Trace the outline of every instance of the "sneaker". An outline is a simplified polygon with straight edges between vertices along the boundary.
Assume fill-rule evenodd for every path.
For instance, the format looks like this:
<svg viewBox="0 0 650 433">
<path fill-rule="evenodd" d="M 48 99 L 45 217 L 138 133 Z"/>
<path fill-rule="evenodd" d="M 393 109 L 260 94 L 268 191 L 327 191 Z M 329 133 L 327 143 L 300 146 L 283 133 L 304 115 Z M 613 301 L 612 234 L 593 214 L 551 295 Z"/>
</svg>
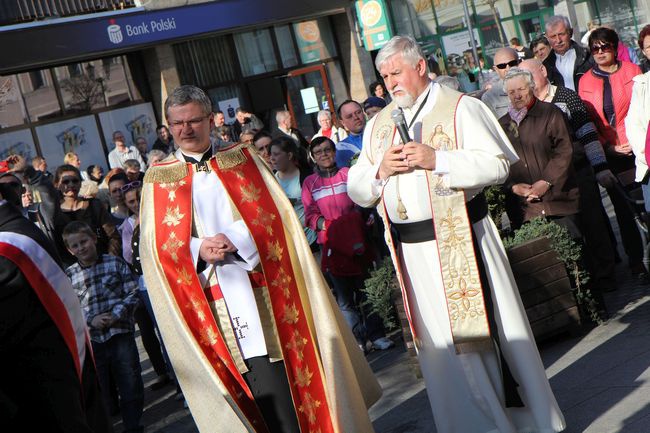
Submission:
<svg viewBox="0 0 650 433">
<path fill-rule="evenodd" d="M 155 391 L 161 389 L 172 382 L 170 378 L 167 374 L 162 374 L 164 375 L 159 376 L 149 387 L 150 390 Z"/>
<path fill-rule="evenodd" d="M 378 350 L 386 350 L 390 348 L 394 347 L 395 343 L 393 341 L 386 337 L 380 337 L 372 342 L 372 348 Z"/>
</svg>

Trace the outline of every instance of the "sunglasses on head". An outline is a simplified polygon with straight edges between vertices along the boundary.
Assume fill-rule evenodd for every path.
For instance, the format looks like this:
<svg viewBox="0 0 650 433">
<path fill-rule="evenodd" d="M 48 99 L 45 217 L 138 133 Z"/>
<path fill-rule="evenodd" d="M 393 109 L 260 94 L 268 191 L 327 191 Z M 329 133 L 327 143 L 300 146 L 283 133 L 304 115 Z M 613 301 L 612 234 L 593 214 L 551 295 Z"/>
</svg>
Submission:
<svg viewBox="0 0 650 433">
<path fill-rule="evenodd" d="M 504 69 L 507 67 L 513 67 L 517 66 L 520 62 L 519 59 L 517 59 L 510 61 L 511 62 L 496 64 L 495 66 L 499 69 Z"/>
<path fill-rule="evenodd" d="M 595 45 L 591 47 L 591 52 L 592 54 L 596 54 L 600 52 L 611 52 L 615 49 L 614 48 L 613 44 L 609 43 L 599 45 Z"/>
<path fill-rule="evenodd" d="M 133 189 L 137 189 L 137 188 L 141 187 L 142 183 L 141 181 L 133 181 L 131 182 L 126 184 L 119 188 L 122 193 L 125 193 Z"/>
</svg>

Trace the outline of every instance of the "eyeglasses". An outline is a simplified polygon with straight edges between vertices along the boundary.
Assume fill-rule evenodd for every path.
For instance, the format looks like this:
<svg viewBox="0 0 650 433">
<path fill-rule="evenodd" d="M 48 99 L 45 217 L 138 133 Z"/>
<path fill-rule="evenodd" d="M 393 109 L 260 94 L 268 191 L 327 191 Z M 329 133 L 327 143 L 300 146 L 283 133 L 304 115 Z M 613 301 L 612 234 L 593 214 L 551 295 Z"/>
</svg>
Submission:
<svg viewBox="0 0 650 433">
<path fill-rule="evenodd" d="M 63 185 L 75 185 L 80 183 L 81 182 L 79 178 L 66 178 L 64 179 L 63 179 L 59 182 Z"/>
<path fill-rule="evenodd" d="M 126 184 L 120 187 L 120 192 L 125 193 L 131 190 L 141 187 L 142 183 L 141 181 L 133 181 L 131 182 Z"/>
<path fill-rule="evenodd" d="M 182 129 L 187 125 L 193 128 L 197 127 L 202 121 L 209 117 L 209 115 L 208 115 L 198 118 L 191 119 L 186 121 L 171 121 L 170 123 L 170 127 L 177 130 L 181 130 Z"/>
<path fill-rule="evenodd" d="M 614 48 L 613 44 L 609 43 L 604 43 L 606 44 L 599 45 L 595 45 L 591 47 L 591 52 L 592 54 L 596 54 L 600 52 L 606 53 L 607 52 L 611 52 L 615 49 Z"/>
<path fill-rule="evenodd" d="M 520 62 L 519 58 L 514 60 L 510 61 L 511 62 L 496 64 L 495 66 L 499 69 L 505 69 L 508 67 L 513 67 L 517 66 Z"/>
<path fill-rule="evenodd" d="M 335 151 L 330 147 L 328 147 L 326 148 L 320 149 L 312 151 L 313 156 L 315 157 L 319 157 L 324 155 L 325 154 L 331 154 Z"/>
</svg>

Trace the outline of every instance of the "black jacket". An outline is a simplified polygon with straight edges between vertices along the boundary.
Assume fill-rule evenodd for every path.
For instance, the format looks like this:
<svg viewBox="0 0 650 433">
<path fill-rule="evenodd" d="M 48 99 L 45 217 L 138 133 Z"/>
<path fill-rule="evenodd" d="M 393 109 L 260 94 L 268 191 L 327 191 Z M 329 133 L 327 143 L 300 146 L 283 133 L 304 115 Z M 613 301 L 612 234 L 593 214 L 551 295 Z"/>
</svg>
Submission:
<svg viewBox="0 0 650 433">
<path fill-rule="evenodd" d="M 95 433 L 112 432 L 112 426 L 101 399 L 91 353 L 87 351 L 82 372 L 82 383 L 80 383 L 70 352 L 61 334 L 23 273 L 10 259 L 0 256 L 0 417 L 3 431 L 33 431 Z M 46 236 L 15 207 L 8 203 L 0 206 L 0 232 L 10 232 L 24 235 L 34 240 L 59 263 L 55 249 Z"/>
<path fill-rule="evenodd" d="M 595 65 L 594 61 L 592 56 L 588 49 L 578 44 L 574 41 L 571 41 L 571 47 L 575 49 L 576 54 L 576 58 L 573 75 L 574 79 L 575 91 L 578 92 L 578 84 L 581 77 Z M 552 49 L 550 55 L 545 59 L 543 63 L 547 70 L 549 80 L 553 85 L 565 87 L 563 76 L 561 75 L 556 66 L 556 60 L 557 58 L 555 53 Z"/>
</svg>

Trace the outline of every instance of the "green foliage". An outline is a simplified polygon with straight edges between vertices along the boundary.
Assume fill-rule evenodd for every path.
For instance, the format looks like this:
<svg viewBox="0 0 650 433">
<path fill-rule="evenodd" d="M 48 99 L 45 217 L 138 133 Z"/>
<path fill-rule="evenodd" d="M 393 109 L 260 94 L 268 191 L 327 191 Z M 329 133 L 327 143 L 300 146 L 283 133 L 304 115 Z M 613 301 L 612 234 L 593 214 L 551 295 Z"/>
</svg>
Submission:
<svg viewBox="0 0 650 433">
<path fill-rule="evenodd" d="M 532 220 L 514 232 L 514 236 L 503 239 L 504 248 L 508 249 L 540 237 L 547 237 L 550 239 L 552 248 L 557 253 L 559 258 L 565 265 L 571 276 L 573 277 L 575 286 L 574 293 L 576 300 L 589 314 L 594 321 L 602 323 L 597 311 L 596 304 L 589 290 L 584 286 L 590 279 L 588 272 L 580 267 L 580 263 L 582 255 L 581 247 L 574 241 L 566 228 L 540 217 Z"/>
<path fill-rule="evenodd" d="M 366 293 L 367 298 L 363 305 L 365 307 L 370 307 L 371 311 L 381 317 L 386 330 L 392 330 L 398 328 L 398 322 L 396 316 L 396 312 L 393 303 L 393 295 L 399 288 L 395 270 L 390 258 L 386 258 L 375 270 L 371 271 L 369 278 L 365 280 L 365 288 L 361 289 Z"/>
<path fill-rule="evenodd" d="M 483 193 L 484 192 L 488 206 L 488 211 L 492 219 L 500 231 L 501 225 L 501 219 L 503 214 L 506 210 L 505 205 L 505 193 L 500 185 L 494 185 L 484 189 Z"/>
</svg>

